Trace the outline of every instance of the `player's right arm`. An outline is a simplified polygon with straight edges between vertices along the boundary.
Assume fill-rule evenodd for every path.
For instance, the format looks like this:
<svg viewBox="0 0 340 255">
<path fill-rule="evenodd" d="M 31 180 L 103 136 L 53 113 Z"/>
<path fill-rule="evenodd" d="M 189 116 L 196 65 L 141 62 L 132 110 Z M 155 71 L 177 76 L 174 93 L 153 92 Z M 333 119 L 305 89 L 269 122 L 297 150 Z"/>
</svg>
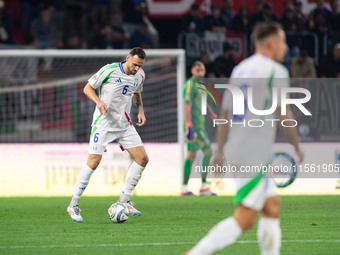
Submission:
<svg viewBox="0 0 340 255">
<path fill-rule="evenodd" d="M 185 124 L 186 132 L 185 132 L 187 140 L 193 140 L 194 138 L 194 133 L 192 121 L 191 116 L 191 106 L 192 108 L 191 97 L 192 87 L 193 85 L 191 80 L 187 81 L 184 87 L 184 112 Z"/>
<path fill-rule="evenodd" d="M 185 102 L 184 105 L 184 114 L 185 122 L 188 123 L 186 122 L 191 122 L 191 103 Z"/>
<path fill-rule="evenodd" d="M 84 88 L 83 91 L 86 96 L 92 101 L 95 103 L 101 114 L 105 116 L 108 110 L 108 109 L 105 103 L 104 104 L 96 94 L 95 90 L 93 88 L 89 82 Z"/>
<path fill-rule="evenodd" d="M 289 107 L 287 105 L 286 108 L 286 115 L 281 115 L 281 107 L 277 107 L 276 114 L 279 120 L 279 123 L 282 123 L 283 120 L 286 124 L 287 122 L 286 127 L 280 125 L 280 129 L 281 127 L 283 132 L 286 138 L 294 147 L 295 151 L 298 156 L 299 160 L 299 164 L 300 163 L 302 162 L 304 158 L 304 154 L 300 147 L 299 141 L 300 142 L 297 129 L 296 127 L 290 127 L 296 124 L 292 121 L 290 120 L 294 119 L 294 117 Z"/>
</svg>

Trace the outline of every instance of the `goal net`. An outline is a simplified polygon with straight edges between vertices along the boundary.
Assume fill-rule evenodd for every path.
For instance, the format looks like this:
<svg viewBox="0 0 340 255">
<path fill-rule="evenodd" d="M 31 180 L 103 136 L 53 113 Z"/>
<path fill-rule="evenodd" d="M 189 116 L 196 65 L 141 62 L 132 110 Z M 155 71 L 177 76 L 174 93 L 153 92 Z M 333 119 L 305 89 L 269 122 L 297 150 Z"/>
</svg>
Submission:
<svg viewBox="0 0 340 255">
<path fill-rule="evenodd" d="M 47 50 L 43 51 L 35 50 L 16 50 L 0 52 L 0 143 L 40 142 L 88 142 L 91 127 L 92 115 L 96 105 L 83 94 L 83 89 L 90 77 L 106 64 L 123 60 L 129 51 L 124 50 L 89 51 L 83 50 L 74 51 L 64 50 Z M 138 130 L 144 142 L 177 142 L 182 132 L 178 132 L 180 126 L 178 108 L 181 98 L 181 93 L 177 89 L 177 84 L 184 84 L 184 50 L 147 50 L 147 60 L 143 68 L 146 74 L 146 78 L 142 95 L 145 113 L 147 118 L 147 124 Z M 131 115 L 136 124 L 136 110 L 133 106 Z"/>
<path fill-rule="evenodd" d="M 0 151 L 3 156 L 2 162 L 4 171 L 0 171 L 0 196 L 15 195 L 21 196 L 36 195 L 71 195 L 77 177 L 86 160 L 91 129 L 92 116 L 96 106 L 83 94 L 83 89 L 90 77 L 106 64 L 121 61 L 128 55 L 129 50 L 0 50 Z M 185 81 L 185 51 L 180 49 L 172 50 L 146 50 L 147 57 L 143 68 L 146 75 L 142 94 L 144 109 L 147 121 L 143 127 L 135 126 L 142 139 L 150 159 L 148 170 L 143 175 L 143 180 L 134 191 L 134 194 L 149 195 L 179 195 L 184 152 L 183 111 L 182 89 Z M 117 144 L 108 144 L 106 154 L 99 166 L 101 170 L 91 180 L 91 184 L 86 191 L 86 195 L 105 195 L 120 194 L 125 181 L 125 174 L 132 161 L 128 153 L 122 153 Z M 131 115 L 133 123 L 137 123 L 137 110 L 133 105 Z"/>
</svg>

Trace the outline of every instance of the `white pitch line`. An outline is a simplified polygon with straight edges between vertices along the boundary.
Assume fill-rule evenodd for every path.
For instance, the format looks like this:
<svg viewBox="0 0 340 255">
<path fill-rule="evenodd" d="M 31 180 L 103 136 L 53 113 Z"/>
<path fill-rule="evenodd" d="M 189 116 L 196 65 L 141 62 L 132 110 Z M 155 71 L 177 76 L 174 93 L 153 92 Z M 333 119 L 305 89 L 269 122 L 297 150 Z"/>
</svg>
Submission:
<svg viewBox="0 0 340 255">
<path fill-rule="evenodd" d="M 166 242 L 162 243 L 142 243 L 120 244 L 98 244 L 88 245 L 84 244 L 74 245 L 53 245 L 31 246 L 0 246 L 0 249 L 22 249 L 43 248 L 81 248 L 102 247 L 124 247 L 145 246 L 162 246 L 183 245 L 189 245 L 197 244 L 194 242 Z M 282 240 L 282 243 L 336 243 L 340 243 L 340 240 Z M 243 241 L 238 241 L 235 243 L 245 244 L 249 244 L 258 243 L 257 241 L 253 240 L 247 240 Z"/>
<path fill-rule="evenodd" d="M 88 245 L 84 244 L 74 245 L 52 245 L 32 246 L 0 246 L 0 249 L 7 249 L 5 248 L 12 249 L 16 249 L 37 248 L 79 248 L 100 247 L 123 247 L 144 246 L 164 246 L 179 245 L 194 244 L 194 242 L 182 242 L 170 243 L 164 242 L 166 243 L 142 243 L 122 244 L 98 244 Z"/>
</svg>

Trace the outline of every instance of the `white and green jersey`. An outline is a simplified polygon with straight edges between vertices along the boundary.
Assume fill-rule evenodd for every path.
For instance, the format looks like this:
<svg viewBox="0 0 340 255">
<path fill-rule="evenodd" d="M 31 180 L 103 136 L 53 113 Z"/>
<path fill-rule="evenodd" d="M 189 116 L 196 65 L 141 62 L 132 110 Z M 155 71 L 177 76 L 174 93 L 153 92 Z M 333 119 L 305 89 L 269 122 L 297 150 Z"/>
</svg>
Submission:
<svg viewBox="0 0 340 255">
<path fill-rule="evenodd" d="M 106 105 L 108 109 L 106 116 L 101 114 L 97 107 L 94 112 L 92 126 L 104 126 L 107 131 L 119 131 L 126 130 L 132 123 L 129 116 L 132 99 L 133 94 L 142 92 L 145 74 L 141 67 L 135 75 L 127 75 L 124 71 L 122 65 L 125 61 L 122 62 L 109 64 L 103 67 L 94 75 L 88 80 L 89 84 L 95 89 L 99 89 L 99 97 Z"/>
<path fill-rule="evenodd" d="M 229 110 L 229 119 L 233 119 L 234 125 L 230 129 L 226 146 L 226 153 L 227 159 L 231 165 L 241 166 L 245 165 L 249 166 L 256 165 L 258 166 L 267 164 L 270 159 L 272 152 L 272 146 L 275 140 L 277 125 L 277 121 L 272 122 L 271 119 L 277 119 L 275 112 L 273 114 L 264 116 L 255 115 L 248 110 L 247 91 L 251 86 L 253 93 L 253 105 L 255 109 L 260 110 L 269 109 L 272 105 L 272 88 L 277 87 L 279 92 L 281 88 L 289 86 L 289 77 L 287 69 L 282 65 L 261 54 L 256 54 L 244 60 L 234 68 L 229 83 L 237 86 L 242 89 L 245 100 L 245 114 L 241 116 L 240 115 L 232 116 L 232 96 L 227 89 L 224 95 L 222 104 L 224 108 Z M 258 125 L 258 121 L 247 123 L 253 119 L 262 120 L 265 124 L 261 127 L 249 127 L 251 126 Z M 277 105 L 280 106 L 280 98 Z"/>
</svg>

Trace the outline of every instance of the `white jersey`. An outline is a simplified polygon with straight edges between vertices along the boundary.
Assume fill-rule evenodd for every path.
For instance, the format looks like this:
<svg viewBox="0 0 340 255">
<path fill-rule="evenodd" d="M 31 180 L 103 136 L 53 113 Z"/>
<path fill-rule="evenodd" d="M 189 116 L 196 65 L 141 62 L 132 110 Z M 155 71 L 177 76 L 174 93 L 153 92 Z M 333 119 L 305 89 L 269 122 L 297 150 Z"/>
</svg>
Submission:
<svg viewBox="0 0 340 255">
<path fill-rule="evenodd" d="M 99 89 L 99 97 L 106 105 L 108 109 L 106 116 L 102 115 L 97 107 L 94 112 L 92 126 L 102 126 L 108 131 L 119 131 L 126 130 L 132 123 L 129 116 L 131 107 L 132 97 L 135 93 L 139 93 L 142 91 L 145 78 L 145 74 L 141 67 L 135 75 L 126 75 L 122 66 L 125 61 L 122 62 L 109 64 L 103 67 L 94 75 L 88 80 L 89 84 L 95 89 Z"/>
<path fill-rule="evenodd" d="M 229 109 L 229 119 L 233 119 L 234 125 L 231 126 L 225 150 L 228 162 L 232 165 L 244 166 L 250 166 L 254 165 L 258 166 L 267 164 L 271 157 L 271 150 L 275 139 L 277 127 L 277 121 L 273 122 L 269 119 L 277 119 L 275 112 L 271 115 L 263 116 L 255 115 L 248 110 L 247 88 L 251 87 L 253 90 L 253 105 L 255 109 L 260 110 L 269 109 L 272 105 L 272 87 L 280 88 L 289 86 L 289 77 L 287 69 L 282 65 L 261 54 L 256 54 L 244 60 L 234 68 L 229 83 L 245 89 L 243 91 L 245 99 L 245 115 L 237 116 L 232 116 L 232 97 L 228 90 L 226 90 L 223 99 L 223 108 Z M 250 127 L 247 122 L 252 119 L 262 120 L 265 124 L 261 127 Z M 258 121 L 251 122 L 250 125 L 260 125 Z M 280 99 L 278 99 L 278 107 L 280 104 Z M 237 122 L 241 124 L 234 124 Z"/>
</svg>

